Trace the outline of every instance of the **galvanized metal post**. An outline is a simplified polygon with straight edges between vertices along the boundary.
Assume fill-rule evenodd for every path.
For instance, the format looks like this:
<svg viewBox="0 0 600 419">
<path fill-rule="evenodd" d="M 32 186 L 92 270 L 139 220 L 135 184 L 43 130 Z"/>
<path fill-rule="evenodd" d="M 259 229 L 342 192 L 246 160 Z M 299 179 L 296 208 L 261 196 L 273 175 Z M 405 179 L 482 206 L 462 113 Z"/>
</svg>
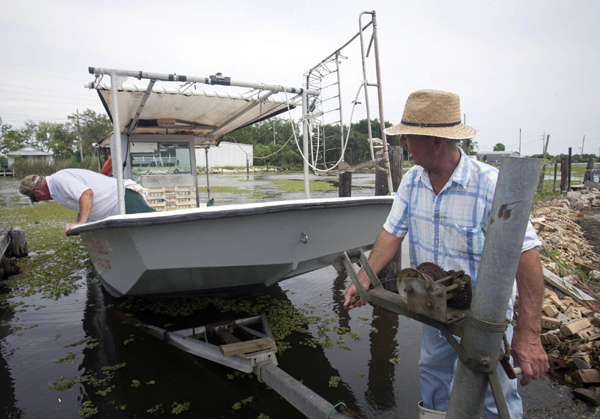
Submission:
<svg viewBox="0 0 600 419">
<path fill-rule="evenodd" d="M 123 160 L 121 144 L 121 137 L 118 106 L 118 89 L 124 79 L 115 72 L 110 73 L 111 81 L 111 94 L 112 108 L 111 110 L 113 122 L 114 137 L 115 145 L 115 162 L 117 183 L 118 203 L 119 214 L 122 215 L 126 213 L 124 196 L 123 173 Z"/>
<path fill-rule="evenodd" d="M 303 133 L 303 154 L 305 157 L 303 160 L 304 164 L 303 168 L 304 174 L 304 186 L 305 198 L 310 199 L 309 175 L 308 158 L 308 140 L 309 142 L 308 133 L 308 103 L 307 105 L 308 97 L 307 93 L 308 85 L 308 76 L 307 78 L 306 85 L 306 89 L 303 89 L 302 93 L 302 97 Z"/>
<path fill-rule="evenodd" d="M 447 414 L 448 419 L 480 418 L 482 412 L 489 381 L 489 374 L 495 372 L 499 357 L 503 333 L 490 326 L 504 323 L 518 265 L 526 229 L 534 198 L 539 171 L 542 164 L 542 160 L 519 158 L 503 158 L 497 184 L 487 233 L 468 319 L 463 326 L 463 334 L 461 345 L 472 357 L 472 362 L 469 366 L 459 360 Z M 505 418 L 506 411 L 498 406 Z"/>
</svg>

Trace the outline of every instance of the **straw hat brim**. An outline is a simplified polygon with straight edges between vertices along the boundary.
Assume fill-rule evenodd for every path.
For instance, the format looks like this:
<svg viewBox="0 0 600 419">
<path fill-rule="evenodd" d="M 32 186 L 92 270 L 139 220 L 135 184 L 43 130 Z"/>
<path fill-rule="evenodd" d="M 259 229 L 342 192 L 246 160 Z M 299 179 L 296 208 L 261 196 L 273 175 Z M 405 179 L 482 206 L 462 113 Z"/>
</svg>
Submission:
<svg viewBox="0 0 600 419">
<path fill-rule="evenodd" d="M 384 130 L 385 134 L 392 136 L 401 135 L 420 135 L 459 140 L 470 139 L 478 135 L 479 131 L 476 129 L 461 123 L 461 124 L 449 127 L 431 127 L 411 126 L 400 123 Z"/>
</svg>

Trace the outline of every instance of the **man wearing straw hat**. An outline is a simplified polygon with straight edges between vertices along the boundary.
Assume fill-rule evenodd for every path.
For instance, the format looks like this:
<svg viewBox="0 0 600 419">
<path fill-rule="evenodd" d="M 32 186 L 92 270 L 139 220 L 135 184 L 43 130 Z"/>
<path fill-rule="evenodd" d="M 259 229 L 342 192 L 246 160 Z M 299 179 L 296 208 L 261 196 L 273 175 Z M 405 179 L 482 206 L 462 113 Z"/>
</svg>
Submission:
<svg viewBox="0 0 600 419">
<path fill-rule="evenodd" d="M 457 141 L 475 137 L 479 131 L 461 123 L 460 98 L 455 94 L 432 90 L 421 90 L 411 94 L 406 103 L 401 123 L 384 130 L 387 135 L 401 135 L 400 145 L 408 150 L 415 164 L 405 175 L 397 191 L 392 209 L 369 257 L 369 261 L 376 274 L 385 267 L 400 250 L 403 239 L 408 233 L 411 266 L 415 267 L 424 262 L 435 262 L 445 270 L 464 270 L 475 282 L 487 229 L 498 174 L 498 170 L 486 164 L 470 159 L 457 145 Z M 519 312 L 517 328 L 514 333 L 511 325 L 506 332 L 508 339 L 513 341 L 511 351 L 515 362 L 523 371 L 522 385 L 543 376 L 548 368 L 548 358 L 540 342 L 541 324 L 541 308 L 544 288 L 541 265 L 537 249 L 541 244 L 529 222 L 523 245 L 516 278 L 519 294 Z M 423 325 L 423 330 L 419 365 L 422 399 L 421 414 L 439 418 L 447 410 L 456 366 L 457 354 L 437 329 Z M 502 368 L 497 368 L 511 417 L 520 418 L 523 413 L 521 399 L 517 392 L 517 381 L 508 379 Z M 367 304 L 361 300 L 356 301 L 358 294 L 354 285 L 350 285 L 345 295 L 345 306 L 352 308 Z M 499 417 L 489 388 L 484 409 L 485 418 Z M 358 276 L 366 290 L 370 284 L 370 280 L 362 269 Z M 512 318 L 516 287 L 514 287 L 507 315 Z"/>
</svg>

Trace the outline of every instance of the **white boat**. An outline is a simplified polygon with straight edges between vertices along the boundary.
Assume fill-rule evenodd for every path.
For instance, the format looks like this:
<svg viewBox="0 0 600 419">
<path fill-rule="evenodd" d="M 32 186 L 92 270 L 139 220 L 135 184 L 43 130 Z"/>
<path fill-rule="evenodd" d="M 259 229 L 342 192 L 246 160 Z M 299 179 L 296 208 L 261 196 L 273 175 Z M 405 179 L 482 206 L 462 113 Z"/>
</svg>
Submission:
<svg viewBox="0 0 600 419">
<path fill-rule="evenodd" d="M 392 197 L 372 197 L 313 199 L 201 208 L 166 212 L 115 216 L 79 227 L 74 232 L 81 236 L 105 288 L 114 296 L 144 296 L 177 293 L 257 290 L 285 279 L 327 266 L 344 251 L 350 249 L 370 249 L 391 207 Z"/>
<path fill-rule="evenodd" d="M 310 199 L 308 180 L 309 155 L 308 146 L 310 112 L 321 115 L 327 112 L 313 109 L 319 104 L 321 88 L 314 88 L 315 74 L 335 74 L 319 68 L 338 62 L 339 50 L 307 73 L 307 82 L 303 88 L 235 81 L 221 75 L 202 77 L 97 68 L 88 69 L 96 80 L 86 86 L 97 91 L 114 126 L 111 150 L 119 197 L 119 215 L 73 228 L 68 234 L 81 236 L 106 289 L 115 296 L 140 296 L 253 289 L 269 286 L 281 280 L 327 266 L 345 251 L 371 249 L 393 204 L 393 196 L 349 198 Z M 225 134 L 292 109 L 302 104 L 305 199 L 301 200 L 240 205 L 201 207 L 196 170 L 196 149 L 217 146 Z M 123 179 L 138 176 L 141 184 L 151 190 L 151 205 L 167 211 L 125 215 Z M 228 91 L 211 92 L 203 90 L 205 84 L 250 89 L 242 94 Z M 149 80 L 146 86 L 125 85 L 127 78 Z M 382 146 L 387 163 L 387 143 L 384 135 Z M 388 187 L 392 184 L 391 171 L 387 169 Z M 384 119 L 379 95 L 380 119 Z M 159 86 L 156 82 L 167 83 L 168 87 Z M 369 131 L 369 142 L 375 142 Z M 110 85 L 103 80 L 110 77 Z"/>
</svg>

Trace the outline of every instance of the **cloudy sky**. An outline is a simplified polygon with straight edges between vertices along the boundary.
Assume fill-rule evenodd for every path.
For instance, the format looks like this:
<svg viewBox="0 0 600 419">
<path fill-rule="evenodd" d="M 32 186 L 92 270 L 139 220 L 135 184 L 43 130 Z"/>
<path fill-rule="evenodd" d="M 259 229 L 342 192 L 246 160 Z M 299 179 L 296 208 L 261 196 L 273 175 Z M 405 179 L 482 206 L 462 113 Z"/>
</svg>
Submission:
<svg viewBox="0 0 600 419">
<path fill-rule="evenodd" d="M 0 0 L 0 116 L 4 122 L 18 127 L 26 120 L 64 122 L 67 116 L 87 108 L 104 112 L 96 93 L 83 88 L 83 83 L 93 79 L 87 72 L 88 66 L 205 76 L 221 72 L 235 80 L 301 86 L 303 74 L 358 32 L 358 16 L 362 11 L 377 11 L 385 120 L 398 123 L 408 94 L 418 89 L 431 88 L 459 93 L 468 124 L 482 131 L 477 139 L 480 150 L 489 150 L 497 143 L 504 143 L 509 150 L 519 150 L 519 128 L 522 132 L 521 149 L 524 156 L 542 152 L 543 134 L 550 135 L 549 152 L 555 154 L 567 153 L 570 146 L 575 154 L 582 152 L 600 154 L 600 1 L 349 1 L 279 0 L 210 1 L 198 0 L 144 1 Z M 349 112 L 361 79 L 357 45 L 347 50 L 348 59 L 342 63 L 344 109 Z M 377 115 L 375 91 L 371 89 L 372 115 Z M 352 120 L 365 116 L 358 109 Z M 372 70 L 368 81 L 376 81 Z"/>
</svg>

